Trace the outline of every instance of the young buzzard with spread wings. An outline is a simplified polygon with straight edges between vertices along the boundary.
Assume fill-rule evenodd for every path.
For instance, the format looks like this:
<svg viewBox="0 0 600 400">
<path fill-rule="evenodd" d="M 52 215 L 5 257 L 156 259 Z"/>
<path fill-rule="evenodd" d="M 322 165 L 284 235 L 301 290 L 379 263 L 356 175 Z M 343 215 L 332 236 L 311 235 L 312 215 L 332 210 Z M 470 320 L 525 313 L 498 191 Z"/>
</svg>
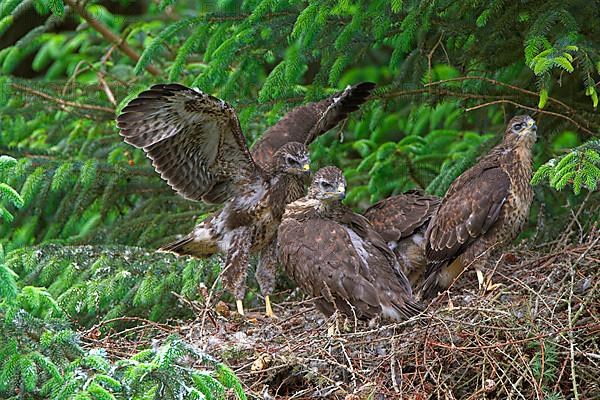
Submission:
<svg viewBox="0 0 600 400">
<path fill-rule="evenodd" d="M 529 215 L 529 211 L 533 198 L 533 191 L 530 184 L 532 172 L 532 160 L 531 151 L 536 139 L 537 126 L 531 116 L 523 115 L 512 118 L 508 125 L 502 142 L 454 181 L 446 193 L 438 210 L 431 220 L 426 233 L 426 254 L 428 265 L 422 290 L 423 298 L 430 298 L 449 287 L 455 278 L 472 262 L 483 263 L 489 255 L 515 238 L 521 231 Z M 478 277 L 482 283 L 482 274 L 478 271 Z"/>
<path fill-rule="evenodd" d="M 348 316 L 363 319 L 370 319 L 377 316 L 397 320 L 407 319 L 421 311 L 420 306 L 413 301 L 410 284 L 400 269 L 396 257 L 365 217 L 355 213 L 340 202 L 345 193 L 346 183 L 342 173 L 337 167 L 324 167 L 317 172 L 306 196 L 288 205 L 278 231 L 279 257 L 286 272 L 306 293 L 317 298 L 316 307 L 327 316 L 338 310 Z"/>
<path fill-rule="evenodd" d="M 303 176 L 309 172 L 309 159 L 306 145 L 325 129 L 329 129 L 364 102 L 370 90 L 360 85 L 348 88 L 336 97 L 297 108 L 271 129 L 277 135 L 288 132 L 289 140 L 282 142 L 268 138 L 272 135 L 267 131 L 258 152 L 253 155 L 249 151 L 234 109 L 222 100 L 196 90 L 177 84 L 161 84 L 141 93 L 124 108 L 117 119 L 118 126 L 127 143 L 144 150 L 158 173 L 179 194 L 188 199 L 214 203 L 225 203 L 223 209 L 208 217 L 183 239 L 166 246 L 162 250 L 199 257 L 206 257 L 216 253 L 225 253 L 224 285 L 235 296 L 238 311 L 243 314 L 242 300 L 245 290 L 245 280 L 249 253 L 267 250 L 273 240 L 286 204 L 303 195 Z M 306 124 L 307 114 L 312 116 L 312 124 Z M 270 305 L 267 298 L 267 311 L 270 312 Z"/>
</svg>

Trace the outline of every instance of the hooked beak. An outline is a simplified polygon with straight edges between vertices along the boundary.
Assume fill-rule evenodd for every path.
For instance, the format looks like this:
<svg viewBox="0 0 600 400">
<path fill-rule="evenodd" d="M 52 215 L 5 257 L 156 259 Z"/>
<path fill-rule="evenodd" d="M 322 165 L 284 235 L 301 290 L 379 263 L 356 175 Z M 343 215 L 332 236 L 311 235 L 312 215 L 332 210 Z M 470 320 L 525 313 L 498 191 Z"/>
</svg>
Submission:
<svg viewBox="0 0 600 400">
<path fill-rule="evenodd" d="M 310 175 L 310 165 L 307 163 L 302 166 L 302 170 L 305 175 Z"/>
<path fill-rule="evenodd" d="M 345 187 L 342 185 L 340 185 L 339 187 L 338 185 L 337 192 L 340 200 L 343 200 L 345 197 Z"/>
<path fill-rule="evenodd" d="M 527 122 L 527 129 L 524 130 L 523 133 L 525 136 L 536 139 L 537 135 L 537 126 L 535 121 L 531 117 Z"/>
<path fill-rule="evenodd" d="M 535 122 L 536 121 L 531 118 L 529 118 L 527 122 L 527 125 L 529 129 L 535 131 L 537 130 L 537 126 Z"/>
</svg>

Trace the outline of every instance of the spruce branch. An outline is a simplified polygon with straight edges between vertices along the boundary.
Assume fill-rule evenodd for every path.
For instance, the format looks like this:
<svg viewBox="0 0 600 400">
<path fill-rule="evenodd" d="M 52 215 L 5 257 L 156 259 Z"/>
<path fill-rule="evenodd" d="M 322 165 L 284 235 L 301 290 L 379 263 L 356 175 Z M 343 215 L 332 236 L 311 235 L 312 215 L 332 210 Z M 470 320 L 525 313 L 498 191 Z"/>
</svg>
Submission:
<svg viewBox="0 0 600 400">
<path fill-rule="evenodd" d="M 567 120 L 579 129 L 585 132 L 591 136 L 596 136 L 597 134 L 586 128 L 571 118 L 566 115 L 559 113 L 545 110 L 524 105 L 511 100 L 505 99 L 500 99 L 485 103 L 484 103 L 471 107 L 467 108 L 465 111 L 469 112 L 478 109 L 498 104 L 508 104 L 537 113 L 550 115 L 556 117 Z"/>
<path fill-rule="evenodd" d="M 96 31 L 102 35 L 106 40 L 115 45 L 126 55 L 133 61 L 137 63 L 141 56 L 131 47 L 127 44 L 125 40 L 114 33 L 105 25 L 100 21 L 94 18 L 84 7 L 75 0 L 65 0 L 65 3 L 69 5 L 78 14 Z M 147 64 L 146 70 L 155 76 L 161 75 L 159 70 L 153 66 Z"/>
<path fill-rule="evenodd" d="M 102 106 L 89 104 L 85 104 L 64 100 L 50 95 L 46 93 L 33 89 L 26 86 L 11 82 L 10 85 L 14 88 L 54 102 L 64 107 L 72 107 L 89 110 L 97 111 L 101 111 L 106 113 L 115 114 L 115 110 L 111 108 Z"/>
</svg>

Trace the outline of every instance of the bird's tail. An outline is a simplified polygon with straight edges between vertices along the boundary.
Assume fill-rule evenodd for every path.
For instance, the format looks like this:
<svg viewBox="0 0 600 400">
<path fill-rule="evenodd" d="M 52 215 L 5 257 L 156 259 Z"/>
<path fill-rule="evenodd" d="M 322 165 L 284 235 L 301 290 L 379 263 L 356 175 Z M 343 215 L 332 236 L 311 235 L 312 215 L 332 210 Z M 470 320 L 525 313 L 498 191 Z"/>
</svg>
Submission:
<svg viewBox="0 0 600 400">
<path fill-rule="evenodd" d="M 410 296 L 410 299 L 404 299 L 400 298 L 396 299 L 387 299 L 380 303 L 382 310 L 382 314 L 386 317 L 398 321 L 402 321 L 407 320 L 423 312 L 424 307 L 415 301 Z"/>
<path fill-rule="evenodd" d="M 446 263 L 443 262 L 439 263 L 430 263 L 427 267 L 427 272 L 425 272 L 425 277 L 421 285 L 417 291 L 417 297 L 422 301 L 431 299 L 437 296 L 438 293 L 446 289 L 440 281 L 440 274 L 445 267 Z"/>
<path fill-rule="evenodd" d="M 396 308 L 403 317 L 403 319 L 410 319 L 410 318 L 420 314 L 424 311 L 424 307 L 420 304 L 413 300 L 405 300 L 401 306 L 396 305 Z"/>
</svg>

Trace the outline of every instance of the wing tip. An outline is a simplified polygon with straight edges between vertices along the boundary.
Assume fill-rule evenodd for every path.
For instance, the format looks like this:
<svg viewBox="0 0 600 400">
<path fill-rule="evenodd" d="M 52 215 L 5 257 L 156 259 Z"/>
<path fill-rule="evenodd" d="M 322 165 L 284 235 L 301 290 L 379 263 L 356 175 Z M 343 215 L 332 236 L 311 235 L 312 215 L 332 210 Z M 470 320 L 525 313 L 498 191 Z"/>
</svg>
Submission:
<svg viewBox="0 0 600 400">
<path fill-rule="evenodd" d="M 158 252 L 171 253 L 178 255 L 188 255 L 191 253 L 186 252 L 184 248 L 185 246 L 193 241 L 193 235 L 188 235 L 178 240 L 170 243 L 169 243 L 159 248 Z"/>
</svg>

